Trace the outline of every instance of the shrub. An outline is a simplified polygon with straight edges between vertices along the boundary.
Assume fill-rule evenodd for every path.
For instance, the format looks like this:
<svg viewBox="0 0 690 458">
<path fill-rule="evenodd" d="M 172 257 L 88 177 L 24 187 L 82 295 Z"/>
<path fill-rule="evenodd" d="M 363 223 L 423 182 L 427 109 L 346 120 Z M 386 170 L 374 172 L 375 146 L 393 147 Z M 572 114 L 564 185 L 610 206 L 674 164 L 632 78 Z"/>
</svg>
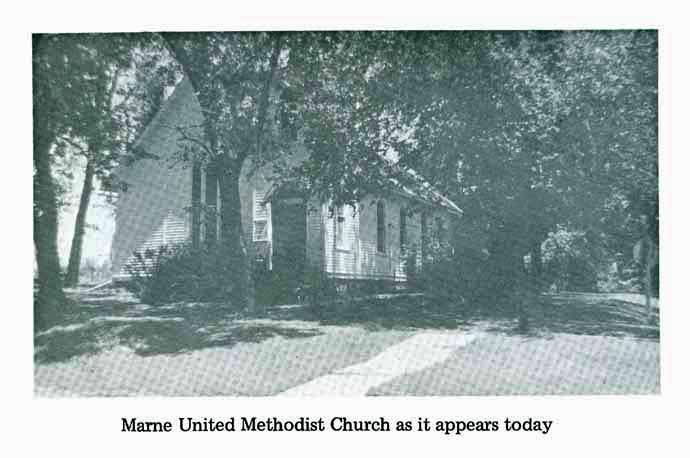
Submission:
<svg viewBox="0 0 690 458">
<path fill-rule="evenodd" d="M 597 290 L 597 278 L 604 265 L 605 254 L 597 239 L 591 238 L 585 231 L 572 231 L 561 227 L 549 234 L 546 241 L 542 244 L 543 264 L 543 274 L 545 282 L 550 285 L 555 285 L 555 289 L 560 290 L 593 291 Z"/>
<path fill-rule="evenodd" d="M 451 259 L 440 259 L 424 265 L 417 277 L 416 282 L 427 294 L 436 298 L 446 300 L 460 299 L 463 293 L 461 285 L 461 280 L 458 274 L 456 263 Z"/>
<path fill-rule="evenodd" d="M 232 290 L 229 268 L 226 257 L 213 248 L 193 248 L 187 244 L 164 246 L 155 251 L 151 250 L 134 253 L 135 262 L 125 267 L 132 277 L 132 288 L 142 301 L 153 305 L 184 301 L 222 301 L 230 297 Z"/>
<path fill-rule="evenodd" d="M 335 279 L 328 277 L 326 273 L 317 269 L 308 269 L 304 277 L 304 282 L 299 288 L 298 294 L 301 300 L 309 305 L 316 306 L 331 305 L 338 296 L 338 289 Z"/>
<path fill-rule="evenodd" d="M 432 246 L 425 254 L 421 267 L 414 262 L 415 258 L 411 258 L 406 261 L 406 269 L 408 269 L 408 275 L 412 274 L 411 284 L 415 287 L 420 289 L 430 296 L 440 300 L 457 302 L 462 301 L 474 295 L 473 291 L 477 287 L 476 278 L 476 263 L 461 253 L 452 254 L 449 246 Z"/>
<path fill-rule="evenodd" d="M 253 271 L 253 275 L 256 291 L 256 297 L 257 303 L 264 305 L 273 305 L 289 303 L 297 300 L 297 293 L 298 283 L 293 272 L 289 272 L 281 269 L 268 270 L 267 259 L 258 259 L 254 262 Z"/>
<path fill-rule="evenodd" d="M 500 256 L 489 257 L 487 253 L 474 247 L 466 247 L 455 250 L 453 255 L 440 255 L 436 252 L 433 257 L 427 258 L 422 268 L 416 274 L 414 285 L 431 297 L 441 300 L 458 303 L 462 303 L 466 306 L 476 308 L 499 307 L 510 306 L 514 301 L 514 294 L 520 287 L 516 272 L 507 265 L 507 261 Z"/>
</svg>

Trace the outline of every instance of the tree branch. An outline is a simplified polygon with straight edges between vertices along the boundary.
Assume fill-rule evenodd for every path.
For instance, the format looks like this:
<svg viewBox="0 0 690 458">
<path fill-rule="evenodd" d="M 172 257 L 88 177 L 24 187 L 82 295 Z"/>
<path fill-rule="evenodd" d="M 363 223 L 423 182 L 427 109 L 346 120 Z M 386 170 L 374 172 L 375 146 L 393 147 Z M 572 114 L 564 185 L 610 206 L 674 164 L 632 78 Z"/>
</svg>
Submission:
<svg viewBox="0 0 690 458">
<path fill-rule="evenodd" d="M 256 137 L 256 155 L 261 158 L 262 152 L 264 128 L 268 110 L 270 94 L 278 65 L 278 58 L 279 60 L 281 50 L 282 34 L 278 33 L 275 36 L 272 54 L 270 60 L 269 76 L 266 79 L 260 101 Z"/>
<path fill-rule="evenodd" d="M 213 157 L 214 153 L 202 139 L 197 138 L 190 135 L 186 132 L 184 127 L 180 126 L 176 126 L 174 129 L 179 133 L 184 141 L 188 141 L 195 144 L 200 147 L 211 157 Z"/>
<path fill-rule="evenodd" d="M 71 146 L 75 148 L 84 156 L 88 158 L 90 154 L 89 150 L 83 146 L 77 143 L 73 140 L 68 137 L 64 136 L 58 137 L 57 141 L 63 141 L 67 143 Z"/>
</svg>

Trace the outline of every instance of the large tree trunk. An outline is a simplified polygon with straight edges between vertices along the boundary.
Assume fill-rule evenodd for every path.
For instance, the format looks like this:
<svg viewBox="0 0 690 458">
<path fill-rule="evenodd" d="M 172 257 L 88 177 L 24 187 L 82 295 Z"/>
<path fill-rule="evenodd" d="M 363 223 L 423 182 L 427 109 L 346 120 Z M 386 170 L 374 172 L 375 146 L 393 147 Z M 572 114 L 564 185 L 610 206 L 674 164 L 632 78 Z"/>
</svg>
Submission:
<svg viewBox="0 0 690 458">
<path fill-rule="evenodd" d="M 647 253 L 645 257 L 645 273 L 644 277 L 645 291 L 645 301 L 647 317 L 647 322 L 651 321 L 652 316 L 651 289 L 651 247 L 648 241 L 647 243 Z"/>
<path fill-rule="evenodd" d="M 222 135 L 218 126 L 218 113 L 215 108 L 204 106 L 210 98 L 205 98 L 203 93 L 199 93 L 199 102 L 205 114 L 204 131 L 207 152 L 214 156 L 221 152 L 216 169 L 220 196 L 220 215 L 221 221 L 219 249 L 227 259 L 228 274 L 232 282 L 234 300 L 253 310 L 255 302 L 252 274 L 252 266 L 248 258 L 242 229 L 239 184 L 240 172 L 247 153 L 253 151 L 255 156 L 261 161 L 264 144 L 264 129 L 269 111 L 270 94 L 275 81 L 281 49 L 281 34 L 275 34 L 273 47 L 269 62 L 269 71 L 262 89 L 259 93 L 259 106 L 254 144 L 247 145 L 243 152 L 235 151 L 234 159 L 228 156 L 229 151 L 219 150 L 218 140 Z M 197 66 L 190 52 L 183 44 L 184 38 L 179 41 L 180 35 L 162 34 L 176 60 L 180 63 L 195 89 L 199 91 L 207 81 L 208 76 L 195 71 Z M 198 57 L 207 58 L 210 57 L 202 51 Z M 233 87 L 237 81 L 232 81 Z"/>
<path fill-rule="evenodd" d="M 532 244 L 530 252 L 531 264 L 531 279 L 534 292 L 538 294 L 542 291 L 542 276 L 543 268 L 541 248 L 541 240 L 536 238 L 532 240 Z"/>
<path fill-rule="evenodd" d="M 647 319 L 650 323 L 654 321 L 654 316 L 652 302 L 652 276 L 654 267 L 658 261 L 658 256 L 656 244 L 652 238 L 648 233 L 644 238 L 646 247 L 644 259 L 644 274 L 645 296 L 645 300 Z"/>
<path fill-rule="evenodd" d="M 204 233 L 206 246 L 210 246 L 215 245 L 217 238 L 218 208 L 218 187 L 217 170 L 213 166 L 206 169 L 205 200 L 205 224 L 205 229 Z"/>
<path fill-rule="evenodd" d="M 37 293 L 34 303 L 34 323 L 35 329 L 44 329 L 56 322 L 64 311 L 66 300 L 64 295 L 58 253 L 57 239 L 58 231 L 58 212 L 55 186 L 52 175 L 50 157 L 51 142 L 39 133 L 35 133 L 34 156 L 35 177 L 34 182 L 34 240 L 38 273 L 37 286 Z"/>
<path fill-rule="evenodd" d="M 250 261 L 247 254 L 242 227 L 241 214 L 241 204 L 239 186 L 240 166 L 224 169 L 231 170 L 230 173 L 219 173 L 218 177 L 221 199 L 221 209 L 220 214 L 221 220 L 220 249 L 226 257 L 229 279 L 232 283 L 232 298 L 236 303 L 244 305 L 252 311 L 255 307 L 255 302 Z"/>
<path fill-rule="evenodd" d="M 509 218 L 502 226 L 497 227 L 491 236 L 489 266 L 490 272 L 494 277 L 491 282 L 492 289 L 489 293 L 495 296 L 495 300 L 512 310 L 515 314 L 520 332 L 527 332 L 529 325 L 529 311 L 536 298 L 534 277 L 527 272 L 524 261 L 524 255 L 531 251 L 532 247 L 526 242 L 530 236 L 529 227 L 524 220 L 518 217 Z"/>
<path fill-rule="evenodd" d="M 515 233 L 509 229 L 499 229 L 493 234 L 490 243 L 490 257 L 488 261 L 492 278 L 492 292 L 497 298 L 504 299 L 512 299 L 516 291 L 525 286 L 520 283 L 524 281 L 524 266 Z"/>
<path fill-rule="evenodd" d="M 65 279 L 65 286 L 75 286 L 79 283 L 82 249 L 86 225 L 86 218 L 93 188 L 93 184 L 95 172 L 95 168 L 92 160 L 88 160 L 85 171 L 83 186 L 76 218 L 74 232 L 71 245 L 67 273 Z"/>
<path fill-rule="evenodd" d="M 639 263 L 642 268 L 642 279 L 645 298 L 646 318 L 648 322 L 654 322 L 654 317 L 652 303 L 652 278 L 653 270 L 658 262 L 658 248 L 657 243 L 651 233 L 652 231 L 649 225 L 649 218 L 645 216 L 645 231 L 643 236 L 635 245 L 633 249 L 633 258 Z"/>
<path fill-rule="evenodd" d="M 191 221 L 192 247 L 197 250 L 200 246 L 201 230 L 201 192 L 202 170 L 201 165 L 195 160 L 192 170 L 192 208 Z"/>
<path fill-rule="evenodd" d="M 542 266 L 541 245 L 541 241 L 537 240 L 533 242 L 531 253 L 532 267 L 533 267 L 532 272 L 536 279 L 539 279 L 542 273 Z"/>
</svg>

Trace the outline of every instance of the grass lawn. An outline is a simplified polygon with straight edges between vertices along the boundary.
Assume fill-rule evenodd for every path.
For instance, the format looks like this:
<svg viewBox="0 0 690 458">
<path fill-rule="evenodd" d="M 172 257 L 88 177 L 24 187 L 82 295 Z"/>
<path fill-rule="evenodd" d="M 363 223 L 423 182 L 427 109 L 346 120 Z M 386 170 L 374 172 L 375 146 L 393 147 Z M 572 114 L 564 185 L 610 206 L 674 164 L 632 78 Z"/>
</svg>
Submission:
<svg viewBox="0 0 690 458">
<path fill-rule="evenodd" d="M 63 323 L 35 336 L 35 393 L 40 396 L 120 396 L 143 395 L 155 396 L 272 395 L 338 369 L 369 359 L 386 348 L 410 336 L 410 331 L 371 332 L 359 327 L 322 324 L 315 320 L 285 319 L 279 317 L 290 312 L 276 309 L 257 317 L 249 318 L 215 304 L 178 304 L 173 306 L 153 307 L 138 303 L 133 297 L 121 291 L 105 291 L 86 295 L 76 292 L 71 295 L 80 304 L 76 312 Z"/>
<path fill-rule="evenodd" d="M 436 303 L 419 297 L 359 301 L 330 307 L 273 307 L 249 316 L 218 304 L 182 304 L 154 307 L 139 303 L 135 298 L 121 290 L 105 290 L 97 292 L 70 291 L 78 306 L 60 324 L 35 336 L 35 393 L 40 396 L 128 396 L 273 395 L 316 378 L 368 360 L 420 332 L 437 331 L 478 334 L 478 338 L 439 363 L 395 377 L 369 390 L 370 395 L 634 394 L 659 392 L 659 327 L 645 325 L 643 306 L 597 294 L 565 294 L 541 297 L 529 309 L 531 329 L 527 334 L 517 333 L 514 312 Z"/>
<path fill-rule="evenodd" d="M 593 336 L 564 334 L 524 337 L 489 333 L 482 335 L 470 344 L 455 352 L 450 358 L 428 369 L 398 377 L 369 391 L 368 395 L 431 395 L 446 396 L 469 395 L 571 395 L 626 394 L 659 394 L 659 344 L 653 340 L 604 336 Z"/>
<path fill-rule="evenodd" d="M 448 359 L 427 369 L 398 377 L 369 391 L 369 395 L 538 395 L 658 394 L 660 390 L 660 355 L 658 326 L 646 324 L 645 308 L 639 303 L 623 301 L 616 295 L 577 293 L 565 293 L 556 295 L 543 295 L 529 309 L 530 332 L 518 333 L 513 319 L 487 319 L 479 314 L 474 324 L 482 335 L 469 345 L 458 350 Z"/>
</svg>

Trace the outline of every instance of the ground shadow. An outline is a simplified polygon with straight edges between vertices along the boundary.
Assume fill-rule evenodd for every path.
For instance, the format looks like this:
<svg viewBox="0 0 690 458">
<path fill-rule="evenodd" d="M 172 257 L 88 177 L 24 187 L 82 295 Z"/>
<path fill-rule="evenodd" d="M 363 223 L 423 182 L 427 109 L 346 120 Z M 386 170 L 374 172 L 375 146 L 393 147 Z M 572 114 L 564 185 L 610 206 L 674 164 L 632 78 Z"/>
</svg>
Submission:
<svg viewBox="0 0 690 458">
<path fill-rule="evenodd" d="M 556 295 L 546 294 L 537 297 L 525 307 L 528 325 L 526 329 L 518 326 L 519 315 L 515 304 L 471 303 L 443 300 L 420 296 L 406 296 L 338 301 L 328 306 L 310 306 L 276 307 L 267 310 L 267 316 L 279 320 L 297 319 L 307 321 L 313 320 L 323 325 L 357 325 L 372 330 L 456 329 L 460 327 L 488 323 L 488 330 L 511 334 L 521 334 L 527 336 L 560 333 L 591 335 L 626 336 L 638 338 L 659 339 L 659 325 L 648 325 L 644 306 L 626 301 L 611 299 L 597 293 L 566 293 Z"/>
<path fill-rule="evenodd" d="M 519 327 L 516 307 L 512 304 L 497 305 L 441 300 L 419 295 L 340 299 L 326 304 L 265 307 L 251 313 L 237 310 L 222 304 L 188 303 L 159 306 L 140 304 L 135 297 L 121 290 L 104 290 L 91 293 L 75 292 L 70 295 L 76 304 L 56 326 L 35 336 L 35 362 L 40 363 L 64 361 L 76 356 L 95 353 L 118 346 L 128 347 L 141 355 L 172 354 L 215 347 L 230 347 L 243 342 L 259 342 L 273 337 L 304 338 L 322 334 L 322 326 L 357 326 L 370 331 L 432 329 L 455 329 L 480 325 L 487 331 L 529 337 L 559 333 L 659 339 L 659 326 L 646 324 L 645 308 L 638 304 L 608 298 L 604 295 L 581 293 L 541 295 L 526 307 L 529 327 L 525 329 Z"/>
<path fill-rule="evenodd" d="M 414 296 L 402 296 L 343 299 L 326 304 L 306 305 L 267 308 L 264 313 L 267 318 L 278 320 L 291 320 L 314 321 L 327 326 L 360 326 L 371 331 L 384 330 L 446 329 L 456 329 L 461 326 L 469 324 L 469 316 L 466 309 L 457 303 L 437 301 L 423 296 Z"/>
<path fill-rule="evenodd" d="M 556 333 L 564 333 L 584 335 L 598 335 L 652 339 L 658 340 L 660 336 L 658 324 L 649 324 L 645 306 L 631 302 L 609 298 L 605 295 L 601 295 L 593 293 L 564 293 L 556 295 L 542 295 L 529 310 L 530 326 L 534 329 L 545 332 Z M 654 311 L 653 323 L 658 323 L 658 311 Z"/>
<path fill-rule="evenodd" d="M 71 298 L 76 303 L 58 324 L 34 337 L 36 363 L 61 362 L 80 355 L 91 354 L 119 346 L 131 348 L 139 355 L 173 354 L 215 347 L 227 348 L 243 342 L 259 342 L 273 337 L 294 338 L 312 337 L 321 334 L 316 325 L 296 327 L 274 322 L 245 320 L 249 317 L 245 312 L 238 311 L 221 304 L 200 303 L 196 304 L 176 304 L 164 306 L 151 306 L 139 303 L 134 297 L 121 291 L 107 291 L 94 294 L 76 293 Z"/>
</svg>

